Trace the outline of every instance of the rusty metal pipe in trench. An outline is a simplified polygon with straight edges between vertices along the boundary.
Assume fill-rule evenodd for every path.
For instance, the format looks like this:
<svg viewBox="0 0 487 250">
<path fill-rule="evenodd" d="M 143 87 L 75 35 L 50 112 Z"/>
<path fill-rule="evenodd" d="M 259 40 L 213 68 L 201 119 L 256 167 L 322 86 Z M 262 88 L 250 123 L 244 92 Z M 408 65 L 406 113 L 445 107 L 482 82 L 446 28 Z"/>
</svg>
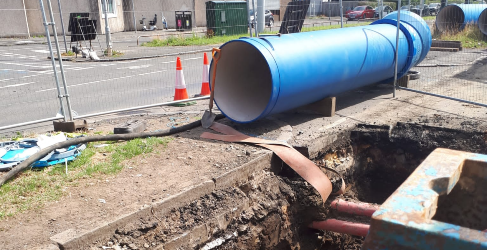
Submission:
<svg viewBox="0 0 487 250">
<path fill-rule="evenodd" d="M 353 235 L 357 236 L 361 236 L 365 237 L 369 231 L 370 225 L 365 224 L 361 223 L 357 223 L 333 219 L 329 219 L 324 221 L 314 221 L 308 227 L 320 230 L 328 231 Z M 340 199 L 336 199 L 331 202 L 330 208 L 341 212 L 354 215 L 371 217 L 374 212 L 378 209 L 379 206 L 368 203 L 359 203 L 351 202 Z"/>
<path fill-rule="evenodd" d="M 219 88 L 215 90 L 215 103 L 225 116 L 238 123 L 248 123 L 270 115 L 286 111 L 361 87 L 380 82 L 391 82 L 394 78 L 397 23 L 397 12 L 393 12 L 382 19 L 371 24 L 357 27 L 278 35 L 269 35 L 251 38 L 247 37 L 229 41 L 220 47 L 222 54 L 215 79 Z M 406 74 L 408 70 L 421 62 L 426 56 L 431 46 L 431 33 L 427 24 L 420 16 L 408 11 L 401 12 L 397 66 L 398 70 L 397 79 Z"/>
<path fill-rule="evenodd" d="M 364 237 L 367 236 L 370 226 L 366 224 L 360 223 L 356 223 L 352 222 L 333 219 L 329 219 L 324 221 L 317 221 L 313 222 L 308 226 L 311 228 L 339 233 L 348 234 L 356 236 L 360 236 Z"/>
<path fill-rule="evenodd" d="M 330 206 L 331 208 L 340 212 L 354 215 L 371 217 L 372 215 L 379 207 L 378 205 L 374 205 L 369 203 L 364 203 L 360 202 L 360 203 L 346 201 L 341 199 L 337 199 L 337 200 L 332 201 Z"/>
</svg>

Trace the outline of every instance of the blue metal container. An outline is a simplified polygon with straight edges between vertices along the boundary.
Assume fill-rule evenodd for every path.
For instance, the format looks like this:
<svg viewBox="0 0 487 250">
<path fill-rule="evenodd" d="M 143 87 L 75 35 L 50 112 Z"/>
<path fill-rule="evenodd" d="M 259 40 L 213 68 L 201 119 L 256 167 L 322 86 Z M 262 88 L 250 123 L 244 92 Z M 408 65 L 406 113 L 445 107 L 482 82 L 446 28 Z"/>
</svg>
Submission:
<svg viewBox="0 0 487 250">
<path fill-rule="evenodd" d="M 437 14 L 436 21 L 436 25 L 437 29 L 441 32 L 446 32 L 455 33 L 462 30 L 468 24 L 476 25 L 478 21 L 481 12 L 487 8 L 487 4 L 453 4 L 445 7 Z"/>
<path fill-rule="evenodd" d="M 394 60 L 395 56 L 397 13 L 394 12 L 370 25 L 357 27 L 253 38 L 243 38 L 231 41 L 221 46 L 221 57 L 218 64 L 215 88 L 215 101 L 219 108 L 227 117 L 236 122 L 243 123 L 251 122 L 266 116 L 295 108 L 360 87 L 383 81 L 391 81 L 394 77 Z M 403 11 L 400 18 L 407 21 L 401 22 L 399 37 L 398 66 L 398 77 L 402 76 L 425 57 L 431 47 L 431 33 L 425 22 L 413 12 Z"/>
</svg>

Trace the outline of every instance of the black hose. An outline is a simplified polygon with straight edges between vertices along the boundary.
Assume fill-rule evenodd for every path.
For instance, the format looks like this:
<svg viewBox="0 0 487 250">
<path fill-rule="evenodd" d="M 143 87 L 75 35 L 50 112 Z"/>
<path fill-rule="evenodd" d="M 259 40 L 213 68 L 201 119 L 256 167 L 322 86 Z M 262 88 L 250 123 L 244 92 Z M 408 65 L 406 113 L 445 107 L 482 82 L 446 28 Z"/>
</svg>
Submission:
<svg viewBox="0 0 487 250">
<path fill-rule="evenodd" d="M 103 136 L 99 135 L 99 136 L 82 137 L 57 143 L 41 150 L 28 158 L 15 167 L 4 176 L 0 180 L 0 187 L 21 172 L 25 170 L 38 160 L 42 158 L 52 151 L 61 148 L 63 148 L 82 143 L 86 143 L 98 141 L 108 141 L 131 140 L 137 138 L 157 137 L 161 137 L 170 135 L 178 133 L 201 126 L 201 121 L 199 120 L 179 127 L 171 128 L 166 130 L 151 132 L 147 132 L 124 134 L 115 134 Z M 216 120 L 224 118 L 224 114 L 218 114 L 215 119 Z"/>
</svg>

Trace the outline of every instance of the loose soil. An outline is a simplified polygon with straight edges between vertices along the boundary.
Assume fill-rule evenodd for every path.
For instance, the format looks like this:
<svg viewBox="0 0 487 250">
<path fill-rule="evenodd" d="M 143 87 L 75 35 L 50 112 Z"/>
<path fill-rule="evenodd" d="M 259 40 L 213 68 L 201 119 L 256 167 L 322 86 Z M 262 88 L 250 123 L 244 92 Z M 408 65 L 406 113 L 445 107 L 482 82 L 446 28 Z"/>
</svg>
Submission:
<svg viewBox="0 0 487 250">
<path fill-rule="evenodd" d="M 313 221 L 332 218 L 369 224 L 369 218 L 341 214 L 329 209 L 329 202 L 335 198 L 351 201 L 361 201 L 381 204 L 424 159 L 432 151 L 439 146 L 481 153 L 487 153 L 487 146 L 483 132 L 458 130 L 404 123 L 399 123 L 392 128 L 388 126 L 360 125 L 350 133 L 350 137 L 344 141 L 336 142 L 336 146 L 314 160 L 317 165 L 335 168 L 342 174 L 348 185 L 344 194 L 337 197 L 331 197 L 325 205 L 317 192 L 291 169 L 285 165 L 272 171 L 254 175 L 252 181 L 238 187 L 225 190 L 205 196 L 165 215 L 134 223 L 118 230 L 109 241 L 96 243 L 93 247 L 114 245 L 123 249 L 131 249 L 147 246 L 154 247 L 191 229 L 216 215 L 223 209 L 228 209 L 242 202 L 248 202 L 248 207 L 240 215 L 230 219 L 231 223 L 225 228 L 213 228 L 213 240 L 206 244 L 196 245 L 200 249 L 360 249 L 364 238 L 355 236 L 311 230 L 306 227 Z M 340 179 L 331 173 L 327 173 L 336 184 Z M 190 245 L 183 245 L 180 249 L 191 249 Z"/>
<path fill-rule="evenodd" d="M 198 138 L 204 130 L 202 127 L 175 135 L 167 147 L 160 146 L 148 155 L 141 155 L 123 163 L 125 167 L 120 173 L 115 176 L 98 175 L 93 178 L 81 179 L 76 186 L 68 187 L 62 187 L 65 195 L 58 201 L 48 203 L 34 210 L 12 217 L 8 217 L 0 223 L 0 231 L 2 235 L 0 243 L 6 249 L 32 249 L 36 247 L 44 248 L 51 243 L 49 238 L 54 235 L 73 228 L 77 233 L 92 229 L 114 220 L 122 215 L 132 212 L 199 184 L 212 179 L 258 157 L 267 151 L 257 147 L 239 144 L 216 142 Z M 100 131 L 104 133 L 113 131 L 113 127 L 126 121 L 137 119 L 137 115 L 120 120 L 111 120 L 101 121 L 93 124 L 90 133 Z M 167 128 L 166 123 L 171 122 L 168 117 L 155 117 L 146 120 L 148 125 L 148 131 Z M 239 126 L 240 131 L 256 133 L 260 134 L 264 137 L 274 139 L 279 132 L 274 130 L 266 133 L 255 128 L 257 125 Z M 105 156 L 100 155 L 98 160 L 102 161 Z M 182 118 L 187 115 L 173 115 Z"/>
</svg>

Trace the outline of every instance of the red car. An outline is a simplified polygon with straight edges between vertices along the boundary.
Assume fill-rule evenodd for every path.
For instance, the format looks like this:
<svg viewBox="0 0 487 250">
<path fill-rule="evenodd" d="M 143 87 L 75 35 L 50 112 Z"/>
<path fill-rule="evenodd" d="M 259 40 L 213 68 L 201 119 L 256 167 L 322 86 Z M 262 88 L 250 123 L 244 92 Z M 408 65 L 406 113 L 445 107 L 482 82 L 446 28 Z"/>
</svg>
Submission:
<svg viewBox="0 0 487 250">
<path fill-rule="evenodd" d="M 346 18 L 348 18 L 348 20 L 358 19 L 373 18 L 374 16 L 374 9 L 370 6 L 358 6 L 351 10 L 347 11 L 345 15 Z"/>
</svg>

